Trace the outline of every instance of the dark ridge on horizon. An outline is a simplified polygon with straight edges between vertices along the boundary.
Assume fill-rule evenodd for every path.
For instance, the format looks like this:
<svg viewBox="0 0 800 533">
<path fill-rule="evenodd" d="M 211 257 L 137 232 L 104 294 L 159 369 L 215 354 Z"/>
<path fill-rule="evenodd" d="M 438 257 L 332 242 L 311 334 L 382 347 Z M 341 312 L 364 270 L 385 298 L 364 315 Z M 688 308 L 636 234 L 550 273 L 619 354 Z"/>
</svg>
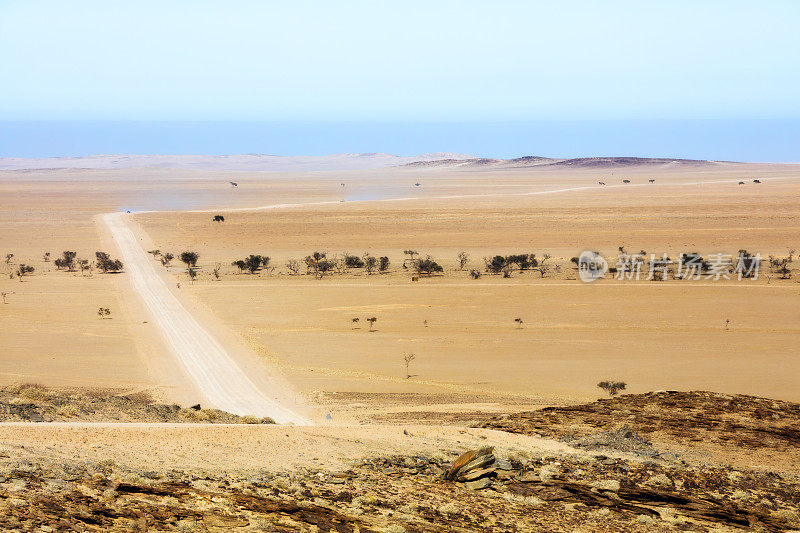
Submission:
<svg viewBox="0 0 800 533">
<path fill-rule="evenodd" d="M 480 167 L 493 166 L 507 168 L 546 167 L 565 167 L 569 166 L 585 168 L 597 168 L 643 166 L 664 165 L 714 165 L 720 163 L 739 163 L 734 161 L 718 161 L 694 159 L 672 158 L 652 158 L 628 156 L 608 157 L 587 157 L 560 159 L 540 156 L 524 156 L 519 158 L 505 159 L 475 158 L 471 159 L 446 159 L 430 161 L 420 161 L 408 163 L 402 166 L 419 167 Z"/>
</svg>

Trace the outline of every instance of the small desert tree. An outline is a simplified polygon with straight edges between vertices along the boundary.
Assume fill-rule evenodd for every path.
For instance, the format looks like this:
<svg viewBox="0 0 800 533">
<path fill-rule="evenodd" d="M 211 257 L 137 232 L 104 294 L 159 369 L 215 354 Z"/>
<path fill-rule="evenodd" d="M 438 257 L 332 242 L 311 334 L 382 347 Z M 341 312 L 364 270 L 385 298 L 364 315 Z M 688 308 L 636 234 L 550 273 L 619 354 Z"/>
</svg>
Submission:
<svg viewBox="0 0 800 533">
<path fill-rule="evenodd" d="M 166 252 L 168 253 L 163 253 L 160 258 L 161 262 L 163 266 L 167 267 L 171 264 L 170 263 L 174 258 L 174 254 Z"/>
<path fill-rule="evenodd" d="M 110 318 L 111 312 L 109 308 L 106 308 L 100 307 L 97 312 L 98 316 L 100 316 L 101 319 L 105 319 Z"/>
<path fill-rule="evenodd" d="M 21 282 L 23 277 L 24 276 L 31 273 L 35 271 L 35 269 L 33 266 L 22 264 L 20 264 L 18 269 L 17 270 L 17 274 Z"/>
<path fill-rule="evenodd" d="M 224 222 L 225 219 L 223 215 L 216 215 L 213 217 L 213 221 L 216 222 Z"/>
<path fill-rule="evenodd" d="M 344 259 L 344 263 L 345 267 L 350 268 L 362 268 L 365 266 L 365 262 L 358 256 L 345 254 Z"/>
<path fill-rule="evenodd" d="M 460 251 L 462 252 L 459 252 L 457 257 L 459 262 L 459 269 L 463 271 L 465 268 L 469 260 L 469 255 L 464 251 Z"/>
<path fill-rule="evenodd" d="M 187 272 L 191 271 L 192 268 L 196 267 L 197 262 L 200 256 L 195 252 L 191 251 L 186 251 L 181 253 L 180 258 L 181 262 L 185 263 L 187 266 Z"/>
<path fill-rule="evenodd" d="M 383 256 L 379 258 L 379 267 L 378 267 L 380 272 L 385 272 L 389 269 L 390 262 L 389 258 L 387 256 Z"/>
<path fill-rule="evenodd" d="M 518 317 L 519 318 L 515 318 L 514 321 L 517 325 L 517 329 L 521 329 L 523 324 L 523 320 L 522 319 Z"/>
<path fill-rule="evenodd" d="M 366 272 L 370 275 L 374 273 L 378 265 L 378 259 L 374 257 L 369 255 L 365 255 L 363 261 Z"/>
<path fill-rule="evenodd" d="M 6 253 L 5 262 L 7 264 L 9 264 L 14 255 L 13 253 L 8 253 L 7 255 Z"/>
<path fill-rule="evenodd" d="M 531 254 L 531 260 L 534 267 L 532 270 L 539 272 L 542 278 L 550 271 L 550 265 L 547 265 L 544 263 L 552 257 L 548 254 L 543 254 L 541 261 L 535 259 L 535 254 Z"/>
<path fill-rule="evenodd" d="M 119 260 L 112 259 L 107 253 L 98 251 L 95 255 L 96 255 L 96 263 L 98 267 L 101 271 L 105 273 L 110 272 L 120 272 L 123 268 L 123 263 Z"/>
<path fill-rule="evenodd" d="M 377 318 L 375 317 L 371 317 L 366 319 L 366 321 L 370 323 L 369 331 L 374 331 L 374 325 L 377 320 Z"/>
<path fill-rule="evenodd" d="M 217 263 L 213 269 L 213 274 L 215 279 L 218 281 L 220 280 L 220 276 L 221 264 Z"/>
<path fill-rule="evenodd" d="M 86 273 L 88 271 L 92 268 L 92 266 L 91 262 L 87 259 L 77 259 L 77 264 L 80 269 L 82 273 Z"/>
<path fill-rule="evenodd" d="M 50 256 L 51 256 L 50 252 L 45 252 L 44 256 L 43 257 L 44 262 L 49 262 L 50 260 Z"/>
<path fill-rule="evenodd" d="M 612 397 L 617 395 L 621 391 L 626 390 L 626 383 L 619 381 L 602 381 L 596 385 L 603 390 Z"/>
<path fill-rule="evenodd" d="M 418 275 L 423 275 L 430 276 L 436 273 L 443 272 L 443 268 L 435 261 L 429 256 L 424 259 L 418 259 L 415 261 L 414 268 Z"/>
<path fill-rule="evenodd" d="M 75 263 L 77 255 L 76 251 L 62 251 L 62 257 L 55 259 L 54 263 L 58 270 L 65 269 L 68 271 L 73 271 L 75 267 Z"/>
<path fill-rule="evenodd" d="M 416 357 L 414 353 L 409 352 L 404 354 L 403 359 L 405 364 L 406 372 L 406 379 L 410 379 L 411 375 L 409 370 L 410 364 Z"/>
<path fill-rule="evenodd" d="M 189 275 L 191 281 L 193 281 L 195 280 L 197 276 L 197 272 L 196 269 L 189 267 L 188 271 L 188 275 Z"/>
<path fill-rule="evenodd" d="M 300 264 L 298 260 L 294 259 L 290 259 L 286 262 L 286 266 L 289 271 L 291 275 L 297 275 L 299 272 L 300 268 Z"/>
<path fill-rule="evenodd" d="M 264 258 L 260 255 L 256 255 L 252 254 L 244 260 L 245 266 L 249 270 L 250 274 L 254 274 L 261 268 Z M 270 258 L 266 258 L 267 263 Z"/>
</svg>

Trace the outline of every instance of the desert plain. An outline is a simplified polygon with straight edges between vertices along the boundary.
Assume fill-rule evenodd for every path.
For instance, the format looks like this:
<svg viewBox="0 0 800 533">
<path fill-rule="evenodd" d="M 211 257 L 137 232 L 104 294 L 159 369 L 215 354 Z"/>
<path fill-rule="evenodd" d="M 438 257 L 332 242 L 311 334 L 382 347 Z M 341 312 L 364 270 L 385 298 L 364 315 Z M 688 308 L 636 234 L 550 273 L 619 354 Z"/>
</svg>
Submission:
<svg viewBox="0 0 800 533">
<path fill-rule="evenodd" d="M 247 453 L 259 445 L 280 447 L 282 427 L 262 424 L 211 430 L 169 429 L 82 426 L 61 411 L 54 424 L 0 426 L 4 446 L 28 446 L 55 462 L 66 453 L 85 462 L 108 456 L 128 468 L 142 468 L 142 457 L 157 457 L 158 467 L 219 472 L 290 468 L 343 468 L 352 459 L 402 453 L 397 440 L 407 438 L 415 454 L 458 453 L 484 441 L 498 445 L 515 469 L 526 469 L 520 455 L 567 454 L 554 433 L 523 426 L 508 428 L 508 414 L 597 403 L 600 380 L 624 380 L 632 405 L 652 391 L 710 391 L 724 398 L 743 394 L 779 402 L 800 402 L 800 306 L 796 250 L 800 244 L 800 165 L 620 159 L 486 161 L 429 159 L 393 167 L 285 171 L 156 167 L 64 168 L 0 168 L 0 375 L 0 386 L 52 391 L 30 400 L 46 402 L 49 394 L 95 394 L 143 398 L 161 404 L 214 406 L 177 360 L 125 269 L 118 273 L 58 269 L 53 262 L 65 249 L 92 260 L 97 250 L 118 258 L 121 252 L 101 215 L 121 211 L 144 250 L 151 252 L 153 264 L 179 303 L 228 350 L 249 376 L 267 372 L 281 385 L 280 400 L 307 416 L 313 426 L 285 429 L 287 440 L 313 451 L 302 457 L 282 449 L 280 462 Z M 582 282 L 572 259 L 585 250 L 599 251 L 613 268 L 621 251 L 676 258 L 682 253 L 737 255 L 741 249 L 763 257 L 758 278 L 644 279 L 615 279 L 613 274 L 591 283 Z M 798 475 L 797 457 L 783 448 L 752 461 L 711 448 L 681 455 L 682 459 Z M 327 517 L 342 530 L 413 530 L 480 529 L 480 522 L 458 521 L 442 510 L 443 521 L 393 523 L 384 512 L 358 523 Z M 748 526 L 777 530 L 794 524 L 786 506 L 765 505 L 750 514 Z M 539 266 L 499 273 L 487 271 L 485 258 L 535 253 Z M 338 264 L 347 255 L 388 257 L 388 267 L 382 271 Z M 162 524 L 211 529 L 225 525 L 223 519 L 189 515 Z M 308 271 L 305 259 L 318 251 L 338 265 L 324 274 Z M 252 254 L 270 257 L 269 264 L 250 273 L 231 264 Z M 639 508 L 617 530 L 653 530 Z M 710 527 L 695 515 L 678 521 L 662 517 L 657 527 Z M 414 271 L 414 258 L 432 258 L 443 270 L 428 276 Z M 625 405 L 603 428 L 613 430 L 639 412 Z M 198 449 L 227 448 L 238 466 L 225 465 L 217 449 L 207 461 Z M 139 517 L 97 523 L 97 527 L 141 527 Z M 561 522 L 600 531 L 603 516 L 592 515 L 593 524 L 574 518 Z M 790 258 L 788 275 L 770 267 L 767 257 Z M 179 256 L 187 250 L 199 254 L 191 274 Z M 321 527 L 302 520 L 273 530 Z M 254 527 L 255 521 L 243 518 L 224 527 Z M 21 264 L 34 266 L 32 274 L 15 276 Z M 131 450 L 114 449 L 114 443 L 128 438 Z M 335 460 L 320 449 L 334 450 L 347 440 Z M 400 465 L 400 476 L 425 467 Z M 73 431 L 97 454 L 87 455 Z M 168 252 L 175 258 L 166 266 L 158 259 Z M 679 441 L 688 449 L 701 437 Z M 718 527 L 739 528 L 734 518 Z M 110 317 L 98 316 L 98 308 L 109 308 Z M 514 530 L 495 522 L 489 529 Z"/>
</svg>

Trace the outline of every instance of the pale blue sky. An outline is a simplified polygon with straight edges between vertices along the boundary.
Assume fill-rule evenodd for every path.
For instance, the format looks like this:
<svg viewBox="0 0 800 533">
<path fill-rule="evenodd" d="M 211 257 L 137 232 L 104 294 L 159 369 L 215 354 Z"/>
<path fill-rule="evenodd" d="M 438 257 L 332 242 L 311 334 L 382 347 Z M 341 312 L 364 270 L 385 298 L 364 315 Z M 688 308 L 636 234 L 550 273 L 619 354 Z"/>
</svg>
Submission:
<svg viewBox="0 0 800 533">
<path fill-rule="evenodd" d="M 0 120 L 52 119 L 329 121 L 486 121 L 574 119 L 800 118 L 800 1 L 780 1 L 450 1 L 165 1 L 0 0 Z"/>
</svg>

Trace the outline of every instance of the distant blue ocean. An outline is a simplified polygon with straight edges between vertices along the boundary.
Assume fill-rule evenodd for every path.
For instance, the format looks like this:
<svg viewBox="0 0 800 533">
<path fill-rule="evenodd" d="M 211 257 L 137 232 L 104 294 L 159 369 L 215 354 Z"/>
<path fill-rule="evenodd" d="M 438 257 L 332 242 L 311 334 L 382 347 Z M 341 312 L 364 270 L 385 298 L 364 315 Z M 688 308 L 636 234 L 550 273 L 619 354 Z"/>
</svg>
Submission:
<svg viewBox="0 0 800 533">
<path fill-rule="evenodd" d="M 800 162 L 800 119 L 765 120 L 640 120 L 493 122 L 202 122 L 64 121 L 0 121 L 0 157 L 24 157 L 28 158 L 106 154 L 198 154 L 221 155 L 253 153 L 276 155 L 320 155 L 381 152 L 405 156 L 436 152 L 452 152 L 492 158 L 507 158 L 533 155 L 563 158 L 589 156 L 634 156 L 746 161 Z"/>
</svg>

